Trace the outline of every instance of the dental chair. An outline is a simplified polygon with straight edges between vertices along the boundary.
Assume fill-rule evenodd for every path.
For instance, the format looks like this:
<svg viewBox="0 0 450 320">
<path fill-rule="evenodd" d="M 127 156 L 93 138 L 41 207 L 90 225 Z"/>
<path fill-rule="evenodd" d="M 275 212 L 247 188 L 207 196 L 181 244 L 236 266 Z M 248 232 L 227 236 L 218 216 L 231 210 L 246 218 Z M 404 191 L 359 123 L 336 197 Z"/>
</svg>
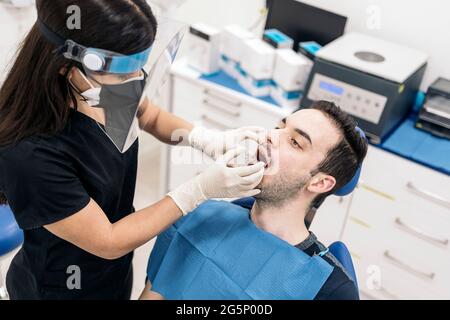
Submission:
<svg viewBox="0 0 450 320">
<path fill-rule="evenodd" d="M 21 246 L 24 240 L 24 236 L 22 231 L 17 224 L 12 212 L 8 206 L 0 206 L 0 300 L 8 299 L 8 296 L 5 284 L 5 278 L 2 272 L 2 268 L 1 263 L 8 255 Z"/>
</svg>

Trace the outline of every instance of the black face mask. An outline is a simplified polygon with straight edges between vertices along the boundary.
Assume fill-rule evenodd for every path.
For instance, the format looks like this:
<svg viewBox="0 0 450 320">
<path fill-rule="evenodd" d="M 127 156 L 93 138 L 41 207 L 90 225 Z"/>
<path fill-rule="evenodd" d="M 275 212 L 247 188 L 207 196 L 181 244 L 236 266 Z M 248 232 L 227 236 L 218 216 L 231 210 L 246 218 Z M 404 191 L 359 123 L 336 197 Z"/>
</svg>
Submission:
<svg viewBox="0 0 450 320">
<path fill-rule="evenodd" d="M 100 119 L 104 119 L 104 124 L 98 124 L 106 135 L 107 135 L 121 153 L 125 152 L 131 147 L 138 137 L 140 131 L 138 117 L 138 112 L 141 100 L 144 95 L 146 83 L 148 77 L 144 70 L 143 72 L 144 76 L 133 78 L 121 83 L 113 84 L 99 84 L 98 88 L 93 86 L 91 81 L 80 71 L 82 76 L 91 88 L 82 92 L 71 83 L 72 87 L 95 112 Z"/>
<path fill-rule="evenodd" d="M 119 150 L 122 153 L 126 152 L 136 140 L 138 137 L 139 131 L 138 112 L 141 100 L 144 94 L 146 79 L 146 74 L 143 80 L 131 80 L 122 84 L 110 85 L 102 85 L 100 93 L 100 97 L 99 104 L 95 108 L 103 109 L 105 117 L 105 126 L 102 128 Z"/>
</svg>

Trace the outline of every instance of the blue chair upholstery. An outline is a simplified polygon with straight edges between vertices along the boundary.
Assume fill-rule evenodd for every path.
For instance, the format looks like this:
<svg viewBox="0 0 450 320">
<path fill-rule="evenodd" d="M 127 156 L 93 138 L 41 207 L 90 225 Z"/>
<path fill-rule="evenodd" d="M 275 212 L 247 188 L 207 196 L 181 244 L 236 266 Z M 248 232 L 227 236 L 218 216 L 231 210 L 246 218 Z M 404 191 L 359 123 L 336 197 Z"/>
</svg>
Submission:
<svg viewBox="0 0 450 320">
<path fill-rule="evenodd" d="M 23 243 L 24 239 L 24 235 L 22 231 L 17 224 L 12 212 L 8 206 L 0 206 L 0 257 L 7 254 L 11 252 L 17 248 Z"/>
<path fill-rule="evenodd" d="M 355 284 L 355 285 L 358 289 L 358 284 L 355 270 L 351 256 L 351 255 L 348 249 L 345 244 L 339 241 L 337 241 L 330 245 L 329 249 L 331 254 L 333 254 L 336 258 L 339 261 L 350 276 Z"/>
<path fill-rule="evenodd" d="M 253 207 L 255 200 L 255 198 L 251 197 L 246 197 L 248 198 L 244 198 L 238 199 L 232 202 L 232 203 L 240 206 L 247 209 L 251 209 Z"/>
<path fill-rule="evenodd" d="M 337 241 L 332 244 L 329 248 L 330 251 L 342 265 L 351 277 L 355 284 L 358 289 L 357 277 L 356 279 L 356 274 L 351 256 L 347 248 L 343 242 Z M 251 209 L 255 201 L 255 199 L 251 197 L 247 198 L 244 198 L 233 201 L 234 204 L 238 205 L 247 209 Z"/>
</svg>

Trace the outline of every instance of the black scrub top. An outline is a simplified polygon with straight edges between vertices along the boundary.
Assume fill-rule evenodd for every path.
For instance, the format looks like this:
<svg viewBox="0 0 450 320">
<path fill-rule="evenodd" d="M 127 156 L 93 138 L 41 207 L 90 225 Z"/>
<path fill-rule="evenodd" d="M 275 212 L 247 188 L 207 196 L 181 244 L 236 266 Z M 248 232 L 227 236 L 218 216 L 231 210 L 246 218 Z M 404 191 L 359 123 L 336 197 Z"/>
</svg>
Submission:
<svg viewBox="0 0 450 320">
<path fill-rule="evenodd" d="M 133 205 L 137 171 L 138 153 L 138 140 L 126 153 L 121 154 L 95 121 L 82 113 L 72 110 L 65 129 L 60 133 L 51 137 L 36 137 L 28 138 L 13 146 L 0 149 L 0 190 L 4 192 L 19 225 L 24 231 L 25 240 L 22 248 L 15 257 L 7 274 L 7 288 L 12 299 L 128 299 L 131 293 L 133 252 L 116 260 L 106 260 L 90 254 L 70 243 L 57 237 L 48 231 L 43 226 L 57 222 L 74 214 L 86 207 L 92 197 L 104 211 L 112 224 L 134 212 Z M 79 274 L 81 289 L 73 289 L 73 285 L 77 283 L 75 277 Z M 69 289 L 67 283 L 71 284 Z"/>
</svg>

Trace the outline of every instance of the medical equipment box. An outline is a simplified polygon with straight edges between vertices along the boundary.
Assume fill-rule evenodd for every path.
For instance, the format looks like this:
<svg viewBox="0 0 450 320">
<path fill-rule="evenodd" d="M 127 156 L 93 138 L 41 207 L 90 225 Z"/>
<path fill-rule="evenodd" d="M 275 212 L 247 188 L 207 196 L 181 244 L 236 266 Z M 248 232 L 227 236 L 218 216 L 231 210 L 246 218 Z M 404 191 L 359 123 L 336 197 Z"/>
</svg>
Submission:
<svg viewBox="0 0 450 320">
<path fill-rule="evenodd" d="M 238 82 L 241 86 L 243 88 L 251 95 L 255 97 L 260 98 L 269 96 L 271 91 L 272 85 L 272 79 L 257 79 L 252 76 L 244 71 L 245 70 L 240 69 L 238 78 Z"/>
<path fill-rule="evenodd" d="M 220 31 L 208 25 L 202 23 L 198 23 L 190 26 L 190 45 L 188 53 L 188 59 L 190 66 L 204 74 L 211 74 L 219 71 L 220 47 L 220 38 L 221 34 Z"/>
<path fill-rule="evenodd" d="M 313 41 L 309 41 L 307 42 L 300 42 L 298 52 L 302 54 L 311 60 L 315 60 L 316 55 L 317 53 L 322 47 L 321 45 Z"/>
<path fill-rule="evenodd" d="M 434 135 L 448 139 L 450 139 L 450 80 L 442 78 L 439 78 L 429 87 L 425 103 L 419 114 L 416 126 L 418 128 L 429 132 Z"/>
<path fill-rule="evenodd" d="M 273 100 L 281 107 L 285 108 L 290 109 L 294 111 L 299 108 L 302 95 L 302 93 L 300 90 L 290 91 L 285 90 L 274 82 L 270 90 L 270 95 Z"/>
<path fill-rule="evenodd" d="M 224 55 L 221 55 L 219 62 L 219 68 L 230 77 L 236 80 L 239 78 L 240 64 L 230 59 Z"/>
<path fill-rule="evenodd" d="M 244 42 L 242 53 L 242 59 L 239 68 L 238 82 L 248 93 L 255 97 L 262 97 L 269 96 L 272 85 L 272 78 L 275 59 L 275 49 L 261 39 L 252 39 Z"/>
<path fill-rule="evenodd" d="M 272 46 L 277 49 L 293 49 L 294 45 L 294 40 L 289 37 L 278 30 L 276 29 L 270 29 L 265 31 L 263 36 L 263 40 Z"/>
<path fill-rule="evenodd" d="M 303 91 L 306 85 L 307 80 L 312 68 L 312 62 L 307 58 L 302 55 L 297 53 L 290 49 L 278 49 L 276 53 L 275 63 L 273 75 L 273 79 L 277 84 L 279 86 L 286 91 Z"/>
<path fill-rule="evenodd" d="M 273 76 L 273 84 L 271 90 L 271 96 L 281 107 L 295 109 L 299 107 L 302 94 L 312 67 L 312 62 L 307 58 L 302 55 L 297 53 L 290 49 L 278 49 L 276 53 L 275 64 Z"/>
<path fill-rule="evenodd" d="M 316 100 L 327 100 L 335 103 L 355 118 L 359 125 L 366 133 L 372 143 L 379 144 L 408 114 L 414 104 L 427 64 L 428 57 L 425 53 L 380 39 L 357 33 L 349 33 L 327 45 L 317 52 L 316 60 L 307 84 L 301 107 L 307 108 Z"/>
<path fill-rule="evenodd" d="M 272 79 L 275 60 L 275 56 L 276 50 L 268 44 L 260 39 L 252 39 L 244 42 L 242 53 L 241 68 L 248 74 L 255 79 L 259 80 L 263 80 Z"/>
<path fill-rule="evenodd" d="M 222 32 L 220 50 L 221 54 L 225 56 L 226 58 L 234 61 L 235 62 L 240 63 L 242 55 L 243 46 L 244 42 L 250 39 L 254 39 L 255 35 L 247 30 L 237 25 L 231 25 L 224 28 Z"/>
</svg>

